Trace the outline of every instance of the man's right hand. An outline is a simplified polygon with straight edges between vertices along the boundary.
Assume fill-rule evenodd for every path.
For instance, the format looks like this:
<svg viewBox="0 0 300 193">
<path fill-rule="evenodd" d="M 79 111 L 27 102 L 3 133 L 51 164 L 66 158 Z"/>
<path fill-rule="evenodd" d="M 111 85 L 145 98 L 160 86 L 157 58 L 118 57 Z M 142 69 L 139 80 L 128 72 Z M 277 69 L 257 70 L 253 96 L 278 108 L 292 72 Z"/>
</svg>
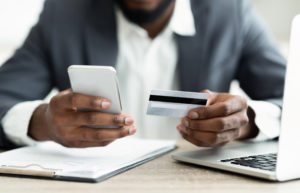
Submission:
<svg viewBox="0 0 300 193">
<path fill-rule="evenodd" d="M 105 146 L 117 139 L 130 135 L 133 135 L 136 131 L 133 118 L 129 115 L 119 114 L 112 114 L 101 112 L 97 112 L 97 110 L 102 110 L 109 109 L 110 105 L 110 101 L 104 98 L 84 95 L 75 93 L 70 89 L 60 92 L 60 93 L 52 98 L 49 104 L 40 105 L 35 111 L 32 116 L 28 132 L 28 135 L 39 141 L 51 140 L 61 144 L 67 147 L 88 147 Z M 116 129 L 108 128 L 91 128 L 87 126 L 100 126 L 98 125 L 107 126 L 117 126 L 120 127 Z M 90 109 L 92 111 L 78 111 L 79 108 Z"/>
</svg>

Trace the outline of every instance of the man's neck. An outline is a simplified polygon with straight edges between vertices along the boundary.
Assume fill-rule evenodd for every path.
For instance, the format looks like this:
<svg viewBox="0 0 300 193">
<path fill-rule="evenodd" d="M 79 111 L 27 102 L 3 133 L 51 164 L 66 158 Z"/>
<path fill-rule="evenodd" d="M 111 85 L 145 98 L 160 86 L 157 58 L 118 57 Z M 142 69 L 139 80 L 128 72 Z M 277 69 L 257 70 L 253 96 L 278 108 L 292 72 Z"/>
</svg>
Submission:
<svg viewBox="0 0 300 193">
<path fill-rule="evenodd" d="M 171 17 L 175 7 L 175 1 L 173 1 L 173 2 L 165 11 L 162 15 L 161 17 L 160 17 L 155 21 L 151 23 L 143 25 L 140 26 L 145 29 L 148 33 L 149 37 L 153 39 L 165 28 L 169 21 Z"/>
</svg>

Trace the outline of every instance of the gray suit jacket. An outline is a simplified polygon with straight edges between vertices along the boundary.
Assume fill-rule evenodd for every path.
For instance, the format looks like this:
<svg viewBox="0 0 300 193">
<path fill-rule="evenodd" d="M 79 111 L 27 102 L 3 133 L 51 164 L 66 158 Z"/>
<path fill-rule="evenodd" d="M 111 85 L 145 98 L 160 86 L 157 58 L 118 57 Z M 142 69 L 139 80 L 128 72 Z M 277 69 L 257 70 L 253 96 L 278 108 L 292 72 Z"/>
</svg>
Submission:
<svg viewBox="0 0 300 193">
<path fill-rule="evenodd" d="M 242 89 L 254 100 L 270 100 L 280 105 L 283 92 L 285 69 L 285 61 L 276 48 L 270 35 L 247 1 L 243 0 L 191 0 L 192 10 L 195 19 L 196 35 L 192 37 L 184 37 L 176 34 L 176 39 L 178 46 L 178 67 L 181 90 L 190 91 L 199 91 L 203 89 L 209 89 L 219 92 L 228 92 L 231 81 L 235 79 L 239 81 Z M 0 121 L 11 107 L 20 102 L 41 99 L 45 97 L 52 88 L 56 87 L 60 90 L 68 89 L 70 85 L 67 73 L 68 66 L 74 64 L 99 65 L 106 65 L 115 66 L 118 52 L 114 6 L 113 0 L 47 0 L 39 21 L 33 28 L 22 46 L 15 53 L 0 69 Z M 0 126 L 0 147 L 14 147 L 6 138 Z"/>
</svg>

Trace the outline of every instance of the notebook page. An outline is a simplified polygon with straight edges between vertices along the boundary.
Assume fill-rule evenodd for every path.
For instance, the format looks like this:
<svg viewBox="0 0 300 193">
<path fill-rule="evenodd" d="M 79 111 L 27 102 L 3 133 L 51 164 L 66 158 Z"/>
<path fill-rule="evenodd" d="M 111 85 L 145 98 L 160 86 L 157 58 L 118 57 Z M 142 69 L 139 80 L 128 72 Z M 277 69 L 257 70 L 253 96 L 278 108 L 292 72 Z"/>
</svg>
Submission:
<svg viewBox="0 0 300 193">
<path fill-rule="evenodd" d="M 169 147 L 173 147 L 175 143 L 174 141 L 153 140 L 144 140 L 128 137 L 116 141 L 106 147 L 88 148 L 81 149 L 77 148 L 66 148 L 54 142 L 46 142 L 40 143 L 36 146 L 22 148 L 6 152 L 0 154 L 0 166 L 13 167 L 26 170 L 48 170 L 55 171 L 58 175 L 69 174 L 79 174 L 76 176 L 86 176 L 93 177 L 123 167 L 140 159 L 152 153 Z"/>
</svg>

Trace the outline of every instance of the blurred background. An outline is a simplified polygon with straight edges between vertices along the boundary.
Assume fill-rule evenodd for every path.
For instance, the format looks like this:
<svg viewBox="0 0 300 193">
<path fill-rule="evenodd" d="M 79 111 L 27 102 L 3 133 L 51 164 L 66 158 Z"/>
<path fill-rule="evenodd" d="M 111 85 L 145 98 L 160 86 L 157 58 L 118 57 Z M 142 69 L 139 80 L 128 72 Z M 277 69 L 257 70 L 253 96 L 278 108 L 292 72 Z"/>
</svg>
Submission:
<svg viewBox="0 0 300 193">
<path fill-rule="evenodd" d="M 0 65 L 9 57 L 13 54 L 14 50 L 20 46 L 27 35 L 32 25 L 36 23 L 44 2 L 44 0 L 0 0 Z"/>
<path fill-rule="evenodd" d="M 27 35 L 32 25 L 36 23 L 40 12 L 43 6 L 44 0 L 0 0 L 0 65 L 12 55 L 15 49 L 19 47 L 22 43 L 24 39 Z M 300 14 L 300 0 L 249 0 L 252 1 L 254 6 L 263 17 L 265 19 L 266 23 L 274 34 L 280 48 L 285 57 L 287 56 L 288 50 L 288 45 L 290 30 L 290 26 L 292 18 L 298 13 Z"/>
<path fill-rule="evenodd" d="M 16 48 L 18 48 L 23 41 L 32 25 L 36 23 L 39 14 L 43 6 L 44 0 L 0 0 L 0 65 L 13 53 Z M 280 47 L 285 56 L 287 54 L 288 44 L 290 29 L 290 24 L 293 17 L 298 13 L 300 13 L 300 0 L 251 0 L 257 9 L 263 17 L 270 28 L 274 33 Z"/>
</svg>

